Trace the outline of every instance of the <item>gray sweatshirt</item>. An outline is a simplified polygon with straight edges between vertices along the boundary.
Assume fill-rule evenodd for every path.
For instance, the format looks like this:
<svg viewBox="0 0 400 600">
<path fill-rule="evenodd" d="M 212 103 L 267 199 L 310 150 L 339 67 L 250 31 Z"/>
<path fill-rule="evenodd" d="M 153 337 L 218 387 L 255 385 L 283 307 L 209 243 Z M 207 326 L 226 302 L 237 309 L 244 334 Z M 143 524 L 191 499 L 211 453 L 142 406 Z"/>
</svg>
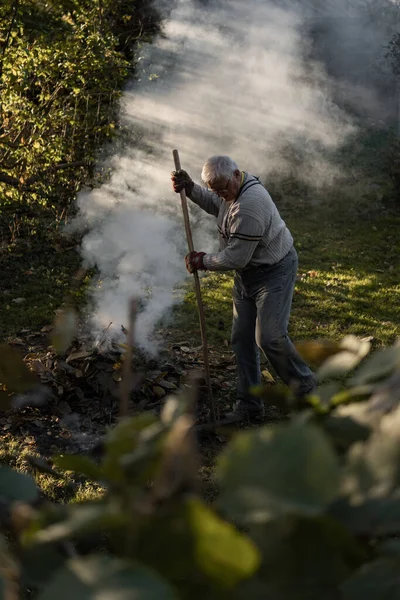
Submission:
<svg viewBox="0 0 400 600">
<path fill-rule="evenodd" d="M 289 252 L 293 245 L 293 239 L 269 194 L 262 184 L 252 175 L 245 173 L 245 178 L 237 199 L 232 203 L 227 203 L 216 194 L 196 183 L 190 196 L 191 200 L 208 213 L 216 216 L 220 243 L 220 252 L 212 254 L 206 254 L 203 258 L 204 265 L 208 270 L 215 271 L 242 270 L 251 267 L 266 264 L 271 265 L 277 263 Z"/>
</svg>

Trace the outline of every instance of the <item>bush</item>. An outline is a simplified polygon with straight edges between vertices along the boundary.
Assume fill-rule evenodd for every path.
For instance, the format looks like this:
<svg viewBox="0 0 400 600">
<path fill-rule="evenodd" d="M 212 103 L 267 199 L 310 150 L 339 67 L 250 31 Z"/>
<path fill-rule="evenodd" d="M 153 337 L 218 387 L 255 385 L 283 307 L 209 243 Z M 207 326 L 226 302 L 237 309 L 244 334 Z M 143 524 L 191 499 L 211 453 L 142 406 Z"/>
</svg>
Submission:
<svg viewBox="0 0 400 600">
<path fill-rule="evenodd" d="M 96 501 L 65 505 L 50 504 L 42 499 L 32 479 L 3 466 L 0 470 L 0 492 L 3 528 L 10 540 L 9 549 L 3 536 L 1 568 L 3 598 L 17 598 L 19 585 L 38 590 L 38 599 L 133 598 L 137 599 L 190 598 L 239 598 L 377 600 L 381 598 L 397 598 L 400 591 L 400 544 L 396 538 L 400 530 L 400 345 L 370 353 L 370 342 L 348 336 L 339 345 L 322 342 L 305 343 L 298 349 L 319 366 L 320 388 L 309 400 L 313 408 L 282 424 L 269 425 L 237 434 L 218 458 L 215 472 L 220 494 L 214 507 L 204 504 L 198 492 L 195 444 L 191 403 L 187 397 L 169 397 L 159 419 L 148 413 L 123 420 L 104 437 L 99 461 L 80 455 L 54 457 L 53 473 L 69 469 L 102 484 L 105 493 Z"/>
</svg>

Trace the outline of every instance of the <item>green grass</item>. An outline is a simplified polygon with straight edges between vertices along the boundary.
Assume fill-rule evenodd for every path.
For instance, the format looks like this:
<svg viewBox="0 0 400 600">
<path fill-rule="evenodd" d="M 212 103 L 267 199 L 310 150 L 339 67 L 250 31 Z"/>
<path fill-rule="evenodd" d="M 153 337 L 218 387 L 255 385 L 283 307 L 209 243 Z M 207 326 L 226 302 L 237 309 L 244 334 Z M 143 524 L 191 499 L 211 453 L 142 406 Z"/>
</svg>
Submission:
<svg viewBox="0 0 400 600">
<path fill-rule="evenodd" d="M 31 466 L 29 457 L 42 458 L 36 447 L 34 439 L 14 436 L 9 434 L 3 436 L 0 445 L 0 464 L 5 464 L 23 473 L 29 474 L 34 478 L 44 497 L 53 501 L 69 502 L 88 501 L 97 498 L 101 492 L 99 485 L 75 474 L 69 471 L 63 472 L 59 471 L 60 478 L 56 478 L 49 474 L 40 472 Z"/>
<path fill-rule="evenodd" d="M 356 213 L 353 206 L 339 205 L 333 206 L 305 203 L 301 206 L 295 197 L 292 206 L 287 204 L 281 211 L 293 235 L 299 256 L 299 268 L 291 315 L 290 332 L 294 340 L 322 338 L 337 340 L 349 334 L 365 337 L 372 336 L 376 346 L 391 344 L 400 334 L 399 326 L 400 284 L 398 269 L 398 258 L 400 254 L 400 212 L 388 214 L 384 211 L 380 214 Z M 210 273 L 202 277 L 201 283 L 209 338 L 211 343 L 218 344 L 229 338 L 232 307 L 231 293 L 233 282 L 232 275 Z M 183 304 L 175 310 L 180 325 L 195 335 L 198 329 L 195 293 L 189 288 Z"/>
<path fill-rule="evenodd" d="M 84 299 L 84 286 L 79 290 L 71 290 L 71 285 L 74 275 L 80 267 L 80 256 L 75 248 L 64 248 L 56 245 L 51 241 L 37 240 L 33 239 L 28 242 L 24 240 L 20 240 L 1 249 L 0 254 L 0 266 L 2 274 L 2 292 L 0 296 L 0 312 L 2 316 L 0 323 L 0 338 L 5 339 L 16 334 L 22 329 L 36 330 L 45 325 L 52 323 L 56 311 L 67 298 L 79 303 Z"/>
</svg>

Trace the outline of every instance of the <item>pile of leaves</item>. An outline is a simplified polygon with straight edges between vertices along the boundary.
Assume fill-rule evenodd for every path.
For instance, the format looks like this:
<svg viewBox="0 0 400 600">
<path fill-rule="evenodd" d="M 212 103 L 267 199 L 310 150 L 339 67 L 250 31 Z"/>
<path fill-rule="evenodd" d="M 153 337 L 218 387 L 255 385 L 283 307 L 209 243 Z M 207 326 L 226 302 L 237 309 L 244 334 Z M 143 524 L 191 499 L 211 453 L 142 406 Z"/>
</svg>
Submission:
<svg viewBox="0 0 400 600">
<path fill-rule="evenodd" d="M 309 400 L 314 406 L 284 423 L 246 430 L 233 437 L 217 460 L 216 472 L 219 494 L 214 506 L 204 504 L 198 489 L 193 388 L 167 399 L 159 416 L 149 412 L 123 419 L 105 434 L 97 459 L 75 454 L 54 456 L 45 471 L 57 477 L 63 471 L 73 471 L 99 483 L 105 493 L 95 501 L 63 505 L 45 502 L 32 479 L 5 466 L 0 468 L 1 519 L 3 535 L 0 565 L 2 596 L 14 600 L 24 588 L 36 592 L 39 599 L 64 598 L 90 599 L 101 593 L 110 598 L 241 598 L 374 600 L 398 597 L 400 590 L 400 461 L 400 345 L 370 353 L 369 342 L 350 337 L 337 344 L 314 342 L 303 345 L 301 351 L 320 364 L 319 373 L 322 383 L 319 392 Z"/>
<path fill-rule="evenodd" d="M 119 415 L 120 401 L 120 384 L 123 377 L 125 345 L 107 342 L 94 344 L 80 336 L 60 352 L 60 332 L 56 325 L 43 327 L 40 331 L 22 330 L 18 336 L 9 339 L 9 344 L 0 345 L 0 371 L 2 375 L 3 393 L 0 399 L 0 409 L 7 412 L 0 413 L 0 430 L 3 436 L 15 436 L 27 440 L 33 439 L 42 455 L 48 457 L 60 451 L 77 452 L 88 452 L 98 444 L 107 427 L 114 425 Z M 203 370 L 203 354 L 201 346 L 192 347 L 189 341 L 172 341 L 164 343 L 164 347 L 156 359 L 135 349 L 132 357 L 131 368 L 134 373 L 134 381 L 130 392 L 127 415 L 134 415 L 146 410 L 159 414 L 169 394 L 184 389 L 188 385 L 191 373 Z M 221 415 L 231 407 L 236 381 L 236 365 L 230 352 L 210 347 L 210 363 L 212 386 Z M 209 421 L 210 406 L 205 379 L 200 378 L 197 417 L 199 424 Z M 70 319 L 69 312 L 63 312 L 64 320 Z M 163 338 L 168 339 L 168 332 L 163 332 Z"/>
</svg>

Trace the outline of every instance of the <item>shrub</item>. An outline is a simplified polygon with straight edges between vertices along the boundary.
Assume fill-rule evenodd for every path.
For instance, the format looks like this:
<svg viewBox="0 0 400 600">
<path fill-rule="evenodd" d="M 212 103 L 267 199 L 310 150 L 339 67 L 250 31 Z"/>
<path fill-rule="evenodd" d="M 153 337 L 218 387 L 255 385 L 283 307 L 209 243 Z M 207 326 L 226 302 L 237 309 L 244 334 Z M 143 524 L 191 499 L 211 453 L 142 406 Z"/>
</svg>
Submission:
<svg viewBox="0 0 400 600">
<path fill-rule="evenodd" d="M 105 493 L 95 501 L 60 506 L 43 501 L 32 479 L 5 466 L 0 468 L 0 492 L 3 528 L 10 540 L 9 549 L 3 536 L 1 569 L 3 597 L 16 598 L 20 584 L 38 590 L 38 599 L 135 598 L 189 598 L 358 599 L 397 598 L 400 590 L 400 545 L 396 537 L 400 530 L 400 408 L 399 404 L 400 345 L 370 353 L 370 343 L 350 336 L 337 345 L 319 341 L 303 344 L 299 351 L 319 365 L 320 387 L 309 403 L 314 407 L 285 422 L 237 433 L 218 459 L 215 472 L 220 494 L 214 507 L 204 504 L 198 491 L 195 442 L 189 397 L 169 397 L 159 418 L 149 413 L 122 420 L 104 437 L 100 460 L 78 455 L 54 457 L 53 471 L 72 470 L 102 484 Z"/>
</svg>

